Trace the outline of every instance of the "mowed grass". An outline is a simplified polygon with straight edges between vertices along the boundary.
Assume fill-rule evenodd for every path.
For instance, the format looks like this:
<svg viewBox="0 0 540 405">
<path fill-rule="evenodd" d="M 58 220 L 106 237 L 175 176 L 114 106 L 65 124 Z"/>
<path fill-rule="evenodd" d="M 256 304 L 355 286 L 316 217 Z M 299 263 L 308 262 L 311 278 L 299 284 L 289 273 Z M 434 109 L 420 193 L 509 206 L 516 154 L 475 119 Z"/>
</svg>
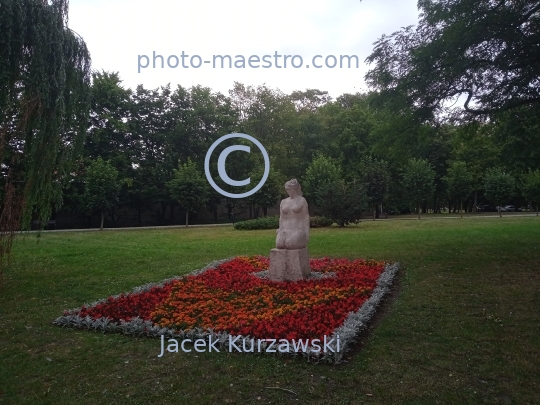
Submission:
<svg viewBox="0 0 540 405">
<path fill-rule="evenodd" d="M 53 327 L 52 320 L 68 309 L 151 282 L 186 273 L 213 260 L 239 255 L 268 254 L 275 242 L 275 231 L 237 231 L 229 227 L 95 232 L 43 233 L 38 244 L 32 235 L 16 240 L 11 266 L 5 270 L 5 285 L 0 295 L 0 404 L 10 404 L 318 404 L 540 404 L 540 218 L 534 217 L 485 219 L 362 222 L 357 227 L 313 229 L 309 246 L 310 257 L 360 257 L 398 261 L 403 265 L 394 290 L 382 307 L 383 313 L 350 354 L 347 362 L 339 365 L 311 364 L 300 358 L 232 353 L 176 353 L 159 358 L 160 340 Z"/>
</svg>

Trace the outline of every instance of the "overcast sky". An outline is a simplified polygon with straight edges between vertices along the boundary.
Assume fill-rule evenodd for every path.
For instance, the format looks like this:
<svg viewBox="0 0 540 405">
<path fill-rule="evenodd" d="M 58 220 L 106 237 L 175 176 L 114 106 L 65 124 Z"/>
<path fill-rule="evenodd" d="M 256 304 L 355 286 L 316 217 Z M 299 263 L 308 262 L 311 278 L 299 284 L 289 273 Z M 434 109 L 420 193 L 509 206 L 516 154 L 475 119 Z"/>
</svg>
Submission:
<svg viewBox="0 0 540 405">
<path fill-rule="evenodd" d="M 345 92 L 352 93 L 365 89 L 364 76 L 368 68 L 363 62 L 373 49 L 373 43 L 384 34 L 390 34 L 407 25 L 418 24 L 417 0 L 289 0 L 153 0 L 70 0 L 69 27 L 83 37 L 89 48 L 94 69 L 119 72 L 124 86 L 134 88 L 140 83 L 147 88 L 155 88 L 170 83 L 173 89 L 178 84 L 187 87 L 198 84 L 226 94 L 235 81 L 253 85 L 265 84 L 286 92 L 314 88 L 328 91 L 334 98 Z M 245 68 L 222 68 L 218 58 L 217 67 L 213 68 L 213 55 L 231 55 L 232 62 L 241 61 L 236 55 L 245 56 Z M 276 68 L 275 51 L 280 55 L 302 56 L 302 67 L 291 67 L 291 59 L 287 59 L 287 68 Z M 357 55 L 360 67 L 339 68 L 340 55 Z M 260 68 L 249 67 L 248 59 L 252 54 L 262 58 L 265 54 L 272 64 L 272 68 L 263 68 L 263 61 L 252 60 L 252 65 Z M 153 52 L 164 57 L 164 69 L 160 59 L 156 58 L 156 68 L 152 67 Z M 149 55 L 149 66 L 138 71 L 138 60 L 144 67 L 146 60 L 138 55 Z M 335 62 L 329 55 L 335 55 L 338 65 L 334 68 L 325 67 L 325 59 L 330 66 Z M 188 68 L 182 68 L 181 52 L 187 55 L 183 61 Z M 277 65 L 283 66 L 283 56 L 277 59 Z M 298 66 L 301 60 L 297 57 L 293 62 Z M 191 67 L 190 62 L 195 66 L 202 61 L 200 68 Z M 176 68 L 168 67 L 176 65 L 176 57 L 180 65 Z M 313 62 L 322 67 L 314 69 Z M 323 56 L 313 61 L 315 55 Z"/>
</svg>

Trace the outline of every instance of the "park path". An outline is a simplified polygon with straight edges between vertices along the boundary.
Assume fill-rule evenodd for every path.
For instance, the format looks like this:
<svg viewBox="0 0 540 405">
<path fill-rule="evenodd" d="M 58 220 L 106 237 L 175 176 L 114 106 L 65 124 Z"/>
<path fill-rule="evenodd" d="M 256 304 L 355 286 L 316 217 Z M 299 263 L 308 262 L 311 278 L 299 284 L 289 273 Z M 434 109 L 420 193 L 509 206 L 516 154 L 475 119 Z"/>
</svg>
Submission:
<svg viewBox="0 0 540 405">
<path fill-rule="evenodd" d="M 156 229 L 165 229 L 186 228 L 208 227 L 212 227 L 233 226 L 233 223 L 226 223 L 224 224 L 200 224 L 188 225 L 188 227 L 184 225 L 153 226 L 137 227 L 127 227 L 107 228 L 103 228 L 103 231 L 135 230 Z M 76 229 L 69 229 L 47 230 L 43 230 L 40 232 L 85 232 L 100 231 L 100 228 L 80 228 Z M 35 230 L 32 230 L 27 233 L 36 233 L 40 231 Z M 24 232 L 18 232 L 21 233 L 26 233 Z"/>
</svg>

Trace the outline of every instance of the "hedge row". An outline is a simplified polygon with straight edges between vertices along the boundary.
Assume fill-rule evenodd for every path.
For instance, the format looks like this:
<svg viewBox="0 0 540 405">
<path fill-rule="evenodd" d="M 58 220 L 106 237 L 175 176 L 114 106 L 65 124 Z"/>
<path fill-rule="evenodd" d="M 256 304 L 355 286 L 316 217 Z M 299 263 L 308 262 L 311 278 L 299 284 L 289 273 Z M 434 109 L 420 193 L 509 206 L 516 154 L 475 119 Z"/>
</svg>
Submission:
<svg viewBox="0 0 540 405">
<path fill-rule="evenodd" d="M 261 218 L 242 221 L 238 222 L 234 224 L 234 228 L 240 230 L 247 230 L 270 229 L 275 229 L 279 228 L 279 217 L 275 216 L 265 217 Z M 332 226 L 333 221 L 324 217 L 317 216 L 313 217 L 310 217 L 310 227 L 312 228 Z"/>
</svg>

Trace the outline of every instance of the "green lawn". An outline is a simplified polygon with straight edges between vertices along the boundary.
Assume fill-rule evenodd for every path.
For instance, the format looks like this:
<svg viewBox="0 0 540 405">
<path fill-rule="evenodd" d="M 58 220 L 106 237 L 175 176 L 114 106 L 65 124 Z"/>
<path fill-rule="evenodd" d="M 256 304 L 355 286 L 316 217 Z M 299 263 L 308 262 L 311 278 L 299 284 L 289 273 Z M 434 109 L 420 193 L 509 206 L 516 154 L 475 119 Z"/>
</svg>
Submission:
<svg viewBox="0 0 540 405">
<path fill-rule="evenodd" d="M 381 315 L 342 365 L 310 364 L 303 359 L 234 353 L 170 354 L 158 359 L 160 340 L 58 328 L 51 323 L 63 310 L 128 290 L 136 286 L 191 271 L 217 259 L 238 255 L 267 254 L 275 242 L 275 231 L 237 231 L 228 227 L 130 231 L 43 233 L 38 244 L 33 234 L 15 242 L 11 266 L 5 270 L 5 285 L 0 293 L 0 403 L 5 404 L 269 404 L 528 404 L 539 403 L 540 379 L 540 217 L 510 217 L 486 219 L 363 222 L 355 227 L 313 229 L 309 247 L 311 257 L 362 257 L 398 261 L 403 264 L 393 295 L 384 302 Z"/>
</svg>

